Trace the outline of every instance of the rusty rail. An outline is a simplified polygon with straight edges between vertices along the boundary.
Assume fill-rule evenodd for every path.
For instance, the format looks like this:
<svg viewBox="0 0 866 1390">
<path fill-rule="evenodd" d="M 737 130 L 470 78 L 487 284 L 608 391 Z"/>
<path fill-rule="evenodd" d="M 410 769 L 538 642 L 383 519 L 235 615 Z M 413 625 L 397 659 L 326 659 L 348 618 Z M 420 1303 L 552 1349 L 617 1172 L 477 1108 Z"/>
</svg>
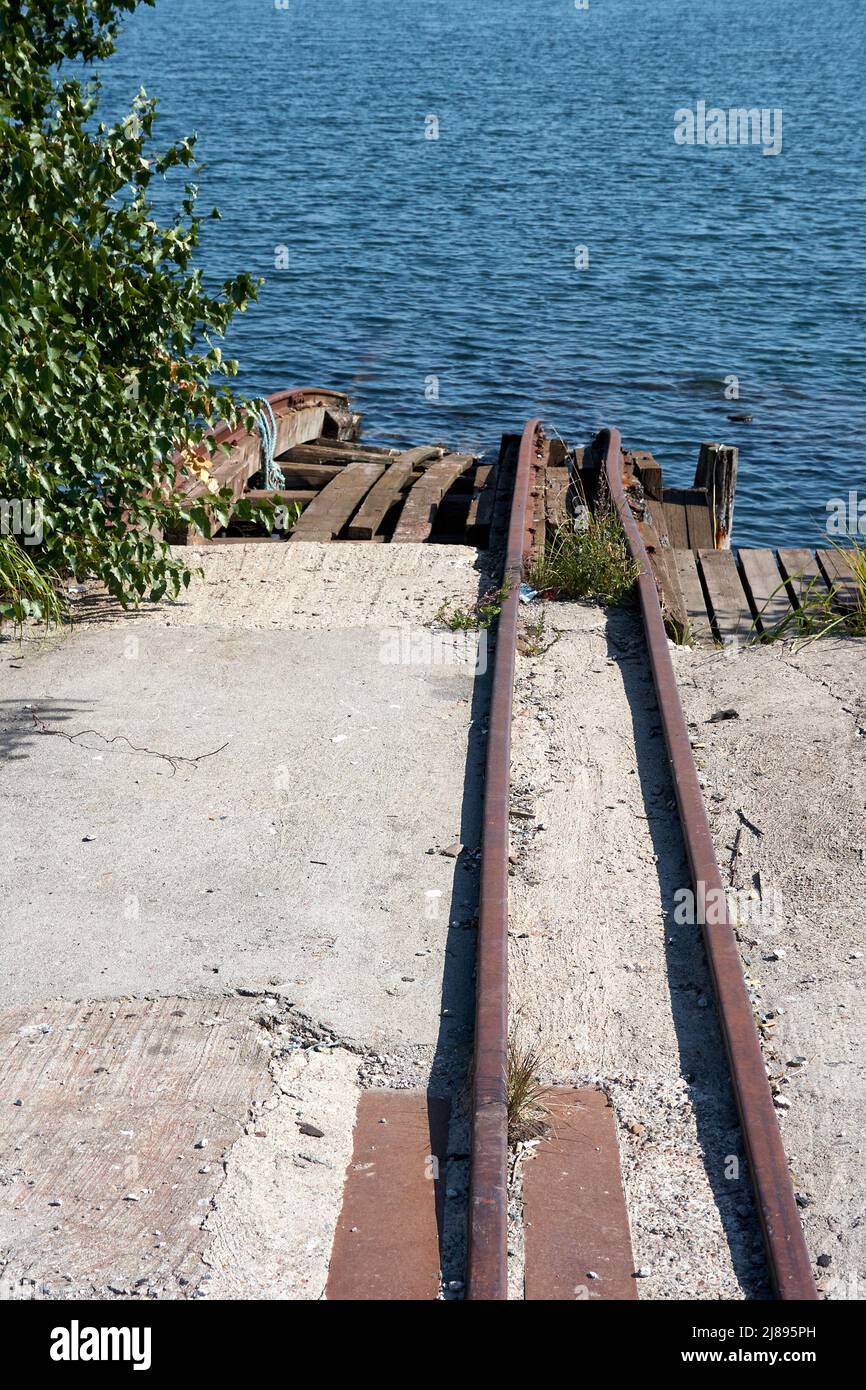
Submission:
<svg viewBox="0 0 866 1390">
<path fill-rule="evenodd" d="M 485 778 L 476 987 L 476 1007 L 472 1120 L 467 1299 L 477 1301 L 504 1300 L 507 1296 L 507 1113 L 506 1106 L 508 883 L 511 720 L 520 587 L 524 555 L 529 551 L 530 495 L 536 460 L 543 437 L 540 420 L 528 421 L 521 439 L 511 505 L 504 574 L 507 589 L 498 620 L 492 675 Z"/>
<path fill-rule="evenodd" d="M 701 923 L 755 1197 L 762 1227 L 771 1278 L 777 1297 L 783 1300 L 815 1300 L 817 1293 L 748 995 L 734 933 L 726 910 L 723 924 Z M 726 900 L 668 644 L 660 603 L 649 559 L 625 493 L 619 431 L 603 430 L 598 439 L 605 451 L 605 475 L 639 570 L 638 584 L 650 663 L 695 893 L 701 882 L 718 903 Z"/>
</svg>

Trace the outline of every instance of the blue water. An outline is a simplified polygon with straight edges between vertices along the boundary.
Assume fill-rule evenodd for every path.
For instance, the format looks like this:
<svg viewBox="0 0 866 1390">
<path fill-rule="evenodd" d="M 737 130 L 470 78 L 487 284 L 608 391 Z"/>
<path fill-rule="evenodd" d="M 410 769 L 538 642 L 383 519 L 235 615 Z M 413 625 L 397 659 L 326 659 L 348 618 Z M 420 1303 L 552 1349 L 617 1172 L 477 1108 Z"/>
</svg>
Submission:
<svg viewBox="0 0 866 1390">
<path fill-rule="evenodd" d="M 162 141 L 197 130 L 204 160 L 203 205 L 218 204 L 224 220 L 206 224 L 200 260 L 214 283 L 243 268 L 268 278 L 259 302 L 233 327 L 228 346 L 241 362 L 241 387 L 251 393 L 302 383 L 347 388 L 365 414 L 365 434 L 416 442 L 437 438 L 489 450 L 534 413 L 570 440 L 583 441 L 604 422 L 620 426 L 627 446 L 653 449 L 671 484 L 690 484 L 701 440 L 719 439 L 741 450 L 735 540 L 749 544 L 819 542 L 828 498 L 865 486 L 864 303 L 866 5 L 851 0 L 592 0 L 588 12 L 565 0 L 296 0 L 283 12 L 269 0 L 161 0 L 131 18 L 105 75 L 107 108 L 117 114 L 141 84 L 160 98 Z M 767 158 L 758 147 L 688 147 L 674 143 L 674 112 L 703 100 L 710 106 L 782 108 L 783 152 Z M 275 247 L 288 247 L 289 269 L 275 270 Z M 739 400 L 725 400 L 725 378 L 740 381 Z M 439 140 L 425 139 L 425 120 L 438 118 Z M 588 248 L 589 267 L 575 269 L 576 246 Z M 750 413 L 751 424 L 729 422 L 732 413 Z"/>
</svg>

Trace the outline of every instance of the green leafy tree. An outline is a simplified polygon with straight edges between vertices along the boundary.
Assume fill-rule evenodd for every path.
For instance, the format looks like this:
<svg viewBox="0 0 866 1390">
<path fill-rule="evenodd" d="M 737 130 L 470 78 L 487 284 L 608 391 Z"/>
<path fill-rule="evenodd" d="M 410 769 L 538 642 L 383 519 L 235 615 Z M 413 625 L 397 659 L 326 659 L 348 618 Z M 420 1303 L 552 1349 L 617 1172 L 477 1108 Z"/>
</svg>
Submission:
<svg viewBox="0 0 866 1390">
<path fill-rule="evenodd" d="M 0 0 L 0 499 L 5 499 L 0 530 L 0 616 L 57 615 L 60 580 L 97 577 L 123 605 L 178 592 L 191 574 L 159 537 L 189 520 L 205 529 L 226 519 L 229 494 L 216 491 L 209 470 L 215 448 L 210 432 L 219 420 L 250 422 L 228 383 L 238 365 L 222 356 L 219 344 L 234 314 L 256 297 L 257 285 L 245 272 L 226 282 L 220 295 L 209 294 L 193 261 L 202 219 L 196 212 L 197 187 L 190 181 L 170 225 L 159 226 L 149 200 L 150 185 L 181 165 L 191 180 L 200 172 L 191 138 L 152 154 L 155 101 L 141 91 L 126 118 L 113 125 L 98 122 L 99 82 L 88 66 L 111 55 L 121 22 L 140 0 Z M 208 489 L 207 504 L 181 505 L 175 492 L 180 453 L 180 474 L 202 479 Z M 24 499 L 40 520 L 42 541 L 21 537 L 10 524 Z"/>
</svg>

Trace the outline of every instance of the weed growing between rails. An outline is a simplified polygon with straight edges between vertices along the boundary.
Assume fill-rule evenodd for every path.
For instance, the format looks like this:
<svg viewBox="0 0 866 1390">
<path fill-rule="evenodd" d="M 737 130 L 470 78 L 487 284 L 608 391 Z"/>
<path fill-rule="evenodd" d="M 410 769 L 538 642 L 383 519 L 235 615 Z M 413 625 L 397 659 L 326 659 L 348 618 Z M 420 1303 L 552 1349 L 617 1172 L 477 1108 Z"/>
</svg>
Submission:
<svg viewBox="0 0 866 1390">
<path fill-rule="evenodd" d="M 516 1032 L 512 1031 L 507 1042 L 506 1093 L 509 1147 L 515 1149 L 521 1144 L 543 1137 L 549 1129 L 549 1111 L 545 1103 L 545 1089 L 538 1078 L 543 1065 L 543 1056 L 533 1044 L 522 1044 L 518 1039 Z"/>
<path fill-rule="evenodd" d="M 631 557 L 623 528 L 615 511 L 607 506 L 593 513 L 585 512 L 586 521 L 584 529 L 559 528 L 547 543 L 544 554 L 537 558 L 530 571 L 529 582 L 539 592 L 552 592 L 559 598 L 575 599 L 588 598 L 607 606 L 621 604 L 631 598 L 639 572 L 638 565 Z"/>
</svg>

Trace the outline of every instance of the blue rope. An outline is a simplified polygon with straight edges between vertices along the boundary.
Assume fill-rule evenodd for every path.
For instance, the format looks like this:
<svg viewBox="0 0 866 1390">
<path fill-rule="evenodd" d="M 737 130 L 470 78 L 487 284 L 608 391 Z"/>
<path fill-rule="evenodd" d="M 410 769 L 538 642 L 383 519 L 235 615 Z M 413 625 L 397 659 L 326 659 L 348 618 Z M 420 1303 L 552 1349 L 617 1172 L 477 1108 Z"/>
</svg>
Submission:
<svg viewBox="0 0 866 1390">
<path fill-rule="evenodd" d="M 262 468 L 265 490 L 274 491 L 285 487 L 285 476 L 275 461 L 275 453 L 277 437 L 277 428 L 273 410 L 268 400 L 261 398 L 257 412 L 257 422 L 261 438 Z"/>
</svg>

